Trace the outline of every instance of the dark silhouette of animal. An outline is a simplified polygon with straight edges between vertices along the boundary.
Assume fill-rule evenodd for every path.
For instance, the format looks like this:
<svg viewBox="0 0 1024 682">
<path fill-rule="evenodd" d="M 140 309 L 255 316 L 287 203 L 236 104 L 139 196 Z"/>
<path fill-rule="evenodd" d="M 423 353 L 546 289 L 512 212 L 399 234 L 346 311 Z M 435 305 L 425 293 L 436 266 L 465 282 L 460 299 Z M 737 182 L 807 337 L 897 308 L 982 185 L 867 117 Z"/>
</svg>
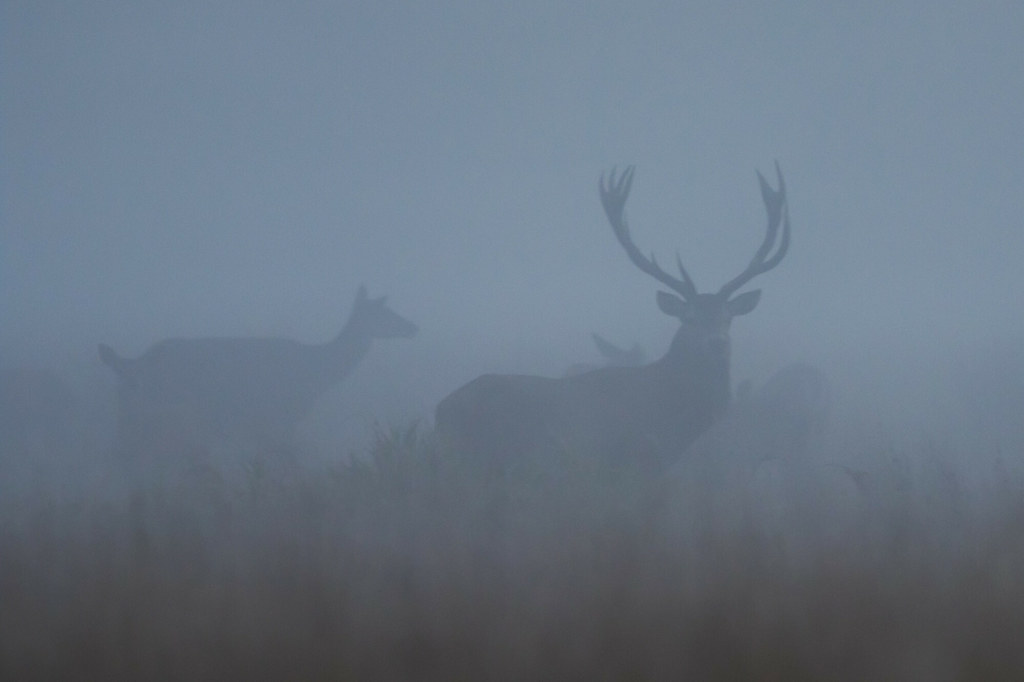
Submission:
<svg viewBox="0 0 1024 682">
<path fill-rule="evenodd" d="M 644 257 L 632 241 L 624 210 L 634 176 L 634 168 L 600 178 L 600 199 L 615 236 L 633 264 L 673 292 L 657 291 L 656 301 L 662 312 L 676 318 L 680 325 L 665 356 L 641 367 L 608 367 L 565 378 L 489 374 L 478 377 L 443 399 L 436 408 L 436 427 L 441 439 L 458 451 L 499 464 L 520 457 L 538 457 L 561 452 L 613 461 L 639 461 L 662 465 L 677 457 L 702 433 L 720 418 L 730 405 L 731 393 L 729 328 L 733 318 L 751 312 L 760 300 L 760 289 L 737 294 L 740 287 L 779 264 L 790 246 L 790 227 L 784 182 L 777 164 L 778 189 L 773 189 L 759 172 L 758 176 L 768 219 L 765 237 L 746 268 L 714 293 L 700 293 L 677 255 L 678 277 L 664 271 L 653 258 Z"/>
<path fill-rule="evenodd" d="M 417 326 L 388 307 L 385 298 L 368 298 L 365 287 L 360 287 L 349 319 L 335 339 L 323 344 L 307 344 L 284 338 L 225 338 L 169 339 L 158 342 L 136 359 L 123 358 L 107 345 L 99 345 L 99 358 L 115 372 L 118 381 L 119 449 L 151 448 L 168 440 L 177 446 L 200 447 L 223 443 L 246 446 L 278 446 L 292 442 L 297 425 L 326 391 L 345 379 L 366 355 L 374 339 L 409 338 L 416 334 Z"/>
<path fill-rule="evenodd" d="M 592 338 L 601 355 L 605 358 L 604 364 L 588 363 L 576 363 L 567 368 L 563 376 L 572 376 L 593 370 L 602 367 L 626 367 L 639 366 L 645 364 L 647 360 L 646 352 L 637 342 L 627 349 L 621 348 L 609 342 L 596 333 L 592 333 Z"/>
<path fill-rule="evenodd" d="M 751 471 L 767 461 L 802 462 L 806 454 L 821 444 L 831 407 L 831 389 L 825 375 L 814 366 L 796 362 L 775 372 L 764 385 L 755 390 L 748 384 L 745 396 L 737 399 L 726 415 L 697 439 L 687 453 L 692 456 L 677 464 L 675 472 L 684 472 L 693 465 L 732 466 Z"/>
</svg>

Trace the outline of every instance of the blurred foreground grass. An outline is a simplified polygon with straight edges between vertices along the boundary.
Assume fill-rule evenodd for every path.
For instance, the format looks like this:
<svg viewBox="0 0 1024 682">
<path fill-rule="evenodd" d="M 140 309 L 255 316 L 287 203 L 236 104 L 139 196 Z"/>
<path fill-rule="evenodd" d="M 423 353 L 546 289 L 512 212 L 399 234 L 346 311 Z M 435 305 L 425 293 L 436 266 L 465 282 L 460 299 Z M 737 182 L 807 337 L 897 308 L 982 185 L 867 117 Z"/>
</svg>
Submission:
<svg viewBox="0 0 1024 682">
<path fill-rule="evenodd" d="M 461 680 L 503 679 L 1024 680 L 1024 487 L 1013 466 L 975 487 L 925 451 L 888 456 L 889 469 L 868 473 L 794 464 L 740 484 L 725 484 L 680 501 L 682 486 L 633 472 L 601 470 L 569 455 L 546 470 L 499 474 L 464 465 L 415 429 L 382 433 L 366 459 L 330 468 L 252 466 L 235 480 L 205 465 L 118 491 L 63 499 L 47 495 L 0 498 L 0 678 L 13 680 L 144 679 Z"/>
</svg>

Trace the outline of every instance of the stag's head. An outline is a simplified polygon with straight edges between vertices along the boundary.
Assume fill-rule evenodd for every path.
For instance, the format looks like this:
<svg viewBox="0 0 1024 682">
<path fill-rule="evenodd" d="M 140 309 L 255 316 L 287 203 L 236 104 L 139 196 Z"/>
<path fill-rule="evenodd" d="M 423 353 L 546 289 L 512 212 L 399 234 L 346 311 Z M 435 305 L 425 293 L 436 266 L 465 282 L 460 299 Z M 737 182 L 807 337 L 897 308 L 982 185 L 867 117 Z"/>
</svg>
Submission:
<svg viewBox="0 0 1024 682">
<path fill-rule="evenodd" d="M 604 209 L 616 237 L 633 263 L 641 270 L 669 288 L 673 293 L 662 291 L 657 292 L 657 302 L 660 310 L 680 320 L 680 328 L 673 340 L 671 350 L 666 356 L 667 361 L 702 364 L 728 363 L 730 352 L 729 328 L 733 317 L 750 313 L 759 302 L 761 291 L 756 290 L 734 295 L 743 286 L 756 276 L 776 267 L 789 249 L 790 229 L 783 177 L 776 162 L 778 189 L 773 189 L 759 172 L 758 176 L 768 217 L 768 223 L 765 238 L 745 270 L 725 284 L 715 293 L 699 293 L 677 253 L 678 277 L 668 273 L 660 267 L 653 256 L 645 257 L 633 243 L 624 211 L 634 175 L 634 167 L 630 166 L 618 176 L 614 170 L 600 181 L 600 195 Z"/>
</svg>

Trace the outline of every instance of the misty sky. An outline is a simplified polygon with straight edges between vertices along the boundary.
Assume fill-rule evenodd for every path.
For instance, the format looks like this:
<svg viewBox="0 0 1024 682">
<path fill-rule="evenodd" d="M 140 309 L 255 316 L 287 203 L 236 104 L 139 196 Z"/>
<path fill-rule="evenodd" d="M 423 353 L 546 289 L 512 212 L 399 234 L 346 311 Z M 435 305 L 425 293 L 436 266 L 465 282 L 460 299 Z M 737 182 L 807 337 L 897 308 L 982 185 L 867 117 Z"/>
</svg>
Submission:
<svg viewBox="0 0 1024 682">
<path fill-rule="evenodd" d="M 311 342 L 327 340 L 342 326 L 360 282 L 421 326 L 419 338 L 375 350 L 370 363 L 393 391 L 412 375 L 432 377 L 424 393 L 437 398 L 481 371 L 559 372 L 567 363 L 596 359 L 591 330 L 625 346 L 639 339 L 653 357 L 662 354 L 676 325 L 653 304 L 657 285 L 630 264 L 610 233 L 597 196 L 597 177 L 617 163 L 638 165 L 627 212 L 639 247 L 669 265 L 677 248 L 701 290 L 714 290 L 743 267 L 762 238 L 765 220 L 754 171 L 780 160 L 789 187 L 794 245 L 781 267 L 751 284 L 765 290 L 759 310 L 734 324 L 735 364 L 748 372 L 802 359 L 828 364 L 852 355 L 924 353 L 939 358 L 1008 334 L 1022 332 L 1019 296 L 1024 282 L 1024 4 L 1017 2 L 864 2 L 844 9 L 839 3 L 591 2 L 56 3 L 3 0 L 0 4 L 0 192 L 0 363 L 13 364 L 93 363 L 100 340 L 131 356 L 168 336 L 285 336 Z"/>
</svg>

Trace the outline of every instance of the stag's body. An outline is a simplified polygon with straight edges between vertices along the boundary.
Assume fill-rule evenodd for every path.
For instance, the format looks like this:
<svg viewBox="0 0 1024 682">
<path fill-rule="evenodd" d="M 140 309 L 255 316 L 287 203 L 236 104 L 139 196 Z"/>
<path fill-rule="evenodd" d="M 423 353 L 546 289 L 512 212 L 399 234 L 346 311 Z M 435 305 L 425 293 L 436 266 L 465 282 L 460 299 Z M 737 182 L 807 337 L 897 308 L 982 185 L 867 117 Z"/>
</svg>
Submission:
<svg viewBox="0 0 1024 682">
<path fill-rule="evenodd" d="M 119 437 L 122 448 L 147 447 L 157 440 L 170 438 L 196 447 L 225 442 L 245 446 L 290 444 L 297 426 L 323 394 L 348 376 L 370 349 L 373 338 L 412 337 L 417 327 L 387 308 L 384 299 L 368 299 L 364 288 L 360 288 L 351 317 L 336 338 L 324 344 L 306 344 L 288 339 L 270 338 L 231 338 L 169 339 L 158 342 L 136 359 L 121 358 L 108 346 L 100 345 L 100 358 L 115 371 L 118 379 Z"/>
<path fill-rule="evenodd" d="M 711 357 L 671 351 L 657 362 L 639 367 L 607 367 L 564 378 L 517 375 L 483 375 L 453 393 L 439 404 L 436 416 L 437 428 L 459 451 L 499 460 L 543 455 L 558 452 L 583 455 L 610 462 L 623 458 L 654 465 L 682 451 L 726 410 L 729 404 L 728 361 L 721 353 Z"/>
<path fill-rule="evenodd" d="M 679 260 L 680 279 L 668 274 L 651 258 L 643 257 L 634 245 L 623 213 L 634 173 L 631 167 L 616 179 L 614 171 L 607 182 L 601 178 L 601 200 L 614 233 L 634 265 L 672 289 L 675 294 L 658 291 L 657 302 L 663 312 L 679 319 L 680 325 L 667 353 L 658 361 L 639 367 L 609 367 L 559 379 L 517 375 L 484 375 L 455 391 L 439 404 L 436 415 L 437 429 L 442 438 L 462 453 L 501 463 L 511 458 L 532 458 L 560 451 L 605 460 L 665 464 L 674 459 L 728 410 L 731 398 L 729 326 L 733 317 L 751 312 L 759 301 L 760 290 L 732 296 L 747 281 L 779 264 L 789 247 L 789 226 L 783 181 L 779 172 L 779 190 L 774 190 L 758 175 L 768 215 L 767 235 L 748 267 L 714 294 L 700 294 Z M 782 234 L 775 252 L 769 257 L 782 226 Z"/>
</svg>

